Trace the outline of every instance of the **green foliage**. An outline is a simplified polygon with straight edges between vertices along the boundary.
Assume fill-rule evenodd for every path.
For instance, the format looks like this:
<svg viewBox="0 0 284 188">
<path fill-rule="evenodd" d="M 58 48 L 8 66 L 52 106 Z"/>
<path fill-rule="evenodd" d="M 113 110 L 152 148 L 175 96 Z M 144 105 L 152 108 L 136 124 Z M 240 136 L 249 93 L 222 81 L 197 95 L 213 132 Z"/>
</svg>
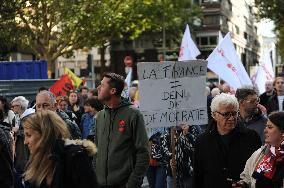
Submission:
<svg viewBox="0 0 284 188">
<path fill-rule="evenodd" d="M 274 21 L 276 25 L 283 24 L 284 22 L 284 1 L 282 0 L 255 0 L 255 3 L 259 11 L 259 14 L 260 18 L 268 18 Z"/>
<path fill-rule="evenodd" d="M 275 24 L 275 29 L 278 41 L 278 44 L 281 57 L 284 58 L 284 28 L 283 30 L 284 22 L 284 1 L 282 0 L 255 0 L 256 7 L 259 9 L 259 13 L 258 14 L 259 18 L 267 18 L 273 20 Z"/>
<path fill-rule="evenodd" d="M 26 49 L 31 49 L 37 57 L 48 61 L 50 66 L 59 56 L 72 53 L 73 50 L 91 46 L 105 47 L 109 41 L 125 38 L 133 40 L 145 32 L 160 32 L 164 26 L 169 34 L 168 37 L 181 39 L 180 35 L 183 31 L 186 23 L 191 24 L 195 18 L 199 17 L 201 12 L 198 7 L 191 5 L 191 0 L 88 0 L 16 0 L 8 1 L 2 0 L 0 10 L 0 42 L 4 44 L 0 48 L 7 52 L 19 47 Z"/>
</svg>

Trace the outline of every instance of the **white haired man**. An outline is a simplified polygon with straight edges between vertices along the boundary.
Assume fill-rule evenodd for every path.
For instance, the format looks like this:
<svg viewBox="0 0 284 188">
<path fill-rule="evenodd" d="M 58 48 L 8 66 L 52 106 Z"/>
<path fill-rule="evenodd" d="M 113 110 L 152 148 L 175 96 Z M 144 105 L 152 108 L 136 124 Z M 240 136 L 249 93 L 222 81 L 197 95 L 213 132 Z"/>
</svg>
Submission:
<svg viewBox="0 0 284 188">
<path fill-rule="evenodd" d="M 216 96 L 212 101 L 211 106 L 212 116 L 214 120 L 206 132 L 202 134 L 197 138 L 195 146 L 193 173 L 193 187 L 196 188 L 219 187 L 226 188 L 232 187 L 232 182 L 239 180 L 240 173 L 243 171 L 246 161 L 254 151 L 258 149 L 261 145 L 261 141 L 257 133 L 253 130 L 251 130 L 237 124 L 237 121 L 239 106 L 237 99 L 233 96 L 228 94 L 223 93 Z"/>
<path fill-rule="evenodd" d="M 24 172 L 24 169 L 28 160 L 29 154 L 28 149 L 24 144 L 24 133 L 23 129 L 22 124 L 23 119 L 30 114 L 34 113 L 35 111 L 34 109 L 28 108 L 29 102 L 26 98 L 22 96 L 19 96 L 14 98 L 11 102 L 11 108 L 16 115 L 15 118 L 15 127 L 13 127 L 13 131 L 15 134 L 16 139 L 15 148 L 15 168 L 19 176 L 20 175 Z"/>
</svg>

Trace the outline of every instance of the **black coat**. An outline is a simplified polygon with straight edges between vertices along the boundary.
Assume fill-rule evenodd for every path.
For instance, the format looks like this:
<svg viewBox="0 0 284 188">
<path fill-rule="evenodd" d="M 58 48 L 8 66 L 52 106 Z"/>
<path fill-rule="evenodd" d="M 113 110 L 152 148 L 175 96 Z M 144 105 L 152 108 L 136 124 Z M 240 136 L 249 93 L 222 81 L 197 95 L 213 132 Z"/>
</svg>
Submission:
<svg viewBox="0 0 284 188">
<path fill-rule="evenodd" d="M 269 114 L 274 111 L 278 111 L 279 110 L 279 106 L 278 101 L 277 94 L 272 95 L 268 100 L 267 109 L 267 114 Z M 282 104 L 284 110 L 284 101 Z"/>
<path fill-rule="evenodd" d="M 217 130 L 216 126 L 216 122 L 211 122 L 215 125 L 210 125 L 211 129 L 207 131 L 201 135 L 197 138 L 195 146 L 193 174 L 193 188 L 224 188 L 231 187 L 231 183 L 226 179 L 239 180 L 240 174 L 243 170 L 246 162 L 253 152 L 257 150 L 261 146 L 261 142 L 260 138 L 257 133 L 253 130 L 248 129 L 241 126 L 237 126 L 231 133 L 231 138 L 229 143 L 229 147 L 225 147 Z"/>
<path fill-rule="evenodd" d="M 98 187 L 95 172 L 92 166 L 92 160 L 89 156 L 85 148 L 81 145 L 73 145 L 75 144 L 68 145 L 64 145 L 64 141 L 60 140 L 54 147 L 53 154 L 50 158 L 55 161 L 55 173 L 50 187 L 49 187 L 44 183 L 40 186 L 36 186 L 36 185 L 26 181 L 26 188 L 96 188 Z"/>
<path fill-rule="evenodd" d="M 273 95 L 275 95 L 275 91 L 274 90 L 272 95 L 267 95 L 267 93 L 265 92 L 263 93 L 259 96 L 260 100 L 259 104 L 263 105 L 267 110 L 268 106 L 269 103 L 268 102 L 270 97 Z"/>
<path fill-rule="evenodd" d="M 12 143 L 12 139 L 10 135 L 10 132 L 9 127 L 4 126 L 0 124 L 0 187 L 3 188 L 12 188 L 13 186 L 13 168 L 12 153 L 11 149 Z"/>
</svg>

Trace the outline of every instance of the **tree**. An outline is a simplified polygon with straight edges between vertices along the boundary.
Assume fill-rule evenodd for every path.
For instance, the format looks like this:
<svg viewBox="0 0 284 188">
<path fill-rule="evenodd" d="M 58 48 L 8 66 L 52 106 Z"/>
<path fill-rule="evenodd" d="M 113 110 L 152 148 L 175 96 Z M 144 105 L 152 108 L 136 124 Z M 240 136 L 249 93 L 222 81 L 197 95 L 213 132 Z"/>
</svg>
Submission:
<svg viewBox="0 0 284 188">
<path fill-rule="evenodd" d="M 129 40 L 135 39 L 144 33 L 152 34 L 161 32 L 164 26 L 168 32 L 167 36 L 168 40 L 172 40 L 179 43 L 186 24 L 192 24 L 194 20 L 201 16 L 201 9 L 198 7 L 192 4 L 190 0 L 181 0 L 177 1 L 173 0 L 118 0 L 116 1 L 107 1 L 101 4 L 100 11 L 100 20 L 93 20 L 96 21 L 93 34 L 94 39 L 90 41 L 96 40 L 101 52 L 101 73 L 104 73 L 105 66 L 104 51 L 111 41 L 122 40 L 124 39 Z"/>
<path fill-rule="evenodd" d="M 259 18 L 265 18 L 273 20 L 275 24 L 275 29 L 278 41 L 278 47 L 281 57 L 284 57 L 284 31 L 283 27 L 284 23 L 284 1 L 282 0 L 255 0 L 256 7 L 257 7 L 259 11 L 258 14 Z"/>
<path fill-rule="evenodd" d="M 54 62 L 59 56 L 70 53 L 76 49 L 83 48 L 84 44 L 88 42 L 88 36 L 92 29 L 91 21 L 98 18 L 96 13 L 98 6 L 96 6 L 97 1 L 89 0 L 17 0 L 5 3 L 1 7 L 1 12 L 0 14 L 2 33 L 6 33 L 11 30 L 9 39 L 12 41 L 17 40 L 17 43 L 24 48 L 30 48 L 36 56 L 38 58 L 47 60 L 49 71 L 54 71 Z M 8 9 L 10 13 L 6 13 Z"/>
<path fill-rule="evenodd" d="M 181 0 L 177 1 L 173 0 L 15 0 L 11 1 L 3 1 L 0 8 L 0 33 L 5 33 L 6 45 L 7 51 L 16 45 L 25 48 L 31 49 L 37 58 L 47 60 L 49 71 L 54 72 L 54 62 L 59 56 L 71 54 L 74 50 L 83 48 L 96 46 L 100 48 L 102 56 L 101 57 L 102 73 L 104 70 L 105 65 L 104 53 L 106 48 L 112 40 L 119 40 L 123 38 L 131 39 L 135 39 L 144 32 L 157 32 L 162 30 L 162 27 L 166 27 L 168 31 L 172 34 L 173 38 L 179 38 L 176 34 L 183 30 L 185 23 L 191 23 L 194 16 L 198 15 L 195 7 L 190 4 L 191 0 Z"/>
</svg>

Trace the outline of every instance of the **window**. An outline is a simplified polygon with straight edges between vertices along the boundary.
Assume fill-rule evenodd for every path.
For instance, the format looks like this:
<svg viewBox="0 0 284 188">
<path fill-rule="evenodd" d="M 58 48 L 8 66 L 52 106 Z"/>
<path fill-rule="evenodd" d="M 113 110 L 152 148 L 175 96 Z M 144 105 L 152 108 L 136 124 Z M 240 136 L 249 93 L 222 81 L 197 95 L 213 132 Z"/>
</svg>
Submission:
<svg viewBox="0 0 284 188">
<path fill-rule="evenodd" d="M 216 37 L 218 36 L 203 36 L 205 37 L 200 37 L 196 38 L 196 41 L 198 45 L 205 45 L 203 46 L 210 45 L 217 45 L 218 38 Z"/>
<path fill-rule="evenodd" d="M 208 45 L 208 37 L 202 37 L 200 39 L 201 41 L 200 45 Z"/>
<path fill-rule="evenodd" d="M 220 23 L 220 19 L 219 15 L 213 16 L 215 15 L 211 16 L 204 16 L 203 24 L 206 25 L 219 25 Z"/>
<path fill-rule="evenodd" d="M 200 45 L 200 37 L 196 37 L 196 44 L 199 45 Z"/>
<path fill-rule="evenodd" d="M 236 24 L 235 26 L 235 29 L 237 34 L 240 34 L 239 28 Z"/>
<path fill-rule="evenodd" d="M 211 36 L 210 38 L 209 36 L 210 45 L 217 45 L 217 37 L 215 36 Z"/>
<path fill-rule="evenodd" d="M 247 39 L 248 37 L 247 33 L 245 31 L 244 33 L 244 38 Z"/>
</svg>

